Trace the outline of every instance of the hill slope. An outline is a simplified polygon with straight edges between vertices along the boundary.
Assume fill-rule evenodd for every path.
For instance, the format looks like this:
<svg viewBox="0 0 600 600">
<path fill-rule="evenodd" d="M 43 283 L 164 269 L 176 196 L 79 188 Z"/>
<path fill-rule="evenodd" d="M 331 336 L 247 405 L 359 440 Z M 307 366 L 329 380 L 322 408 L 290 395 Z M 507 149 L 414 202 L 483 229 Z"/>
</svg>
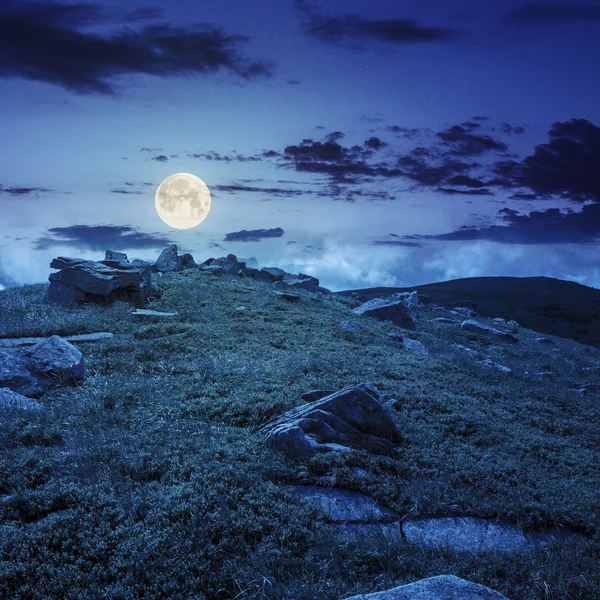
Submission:
<svg viewBox="0 0 600 600">
<path fill-rule="evenodd" d="M 11 415 L 0 409 L 0 597 L 21 600 L 100 598 L 194 600 L 268 599 L 329 600 L 383 590 L 431 576 L 453 574 L 497 590 L 512 600 L 600 598 L 600 517 L 598 460 L 600 408 L 597 395 L 577 395 L 578 387 L 599 381 L 600 351 L 558 337 L 551 346 L 537 344 L 535 333 L 521 327 L 514 345 L 481 338 L 457 324 L 433 320 L 453 315 L 434 306 L 419 308 L 417 330 L 404 333 L 425 345 L 430 355 L 415 354 L 387 335 L 398 327 L 353 313 L 351 299 L 298 291 L 298 302 L 285 301 L 270 284 L 249 279 L 217 278 L 195 269 L 157 278 L 164 295 L 151 308 L 178 315 L 139 321 L 127 304 L 65 308 L 44 302 L 45 284 L 0 291 L 0 337 L 113 332 L 114 338 L 77 345 L 85 357 L 87 376 L 79 387 L 58 387 L 38 397 L 43 413 Z M 561 524 L 583 537 L 524 554 L 469 554 L 380 539 L 352 540 L 334 537 L 324 517 L 290 491 L 297 484 L 312 484 L 364 493 L 404 517 L 497 517 L 528 529 Z M 337 390 L 366 381 L 398 401 L 396 408 L 384 408 L 410 442 L 391 456 L 374 455 L 361 450 L 317 454 L 306 462 L 294 462 L 267 446 L 259 426 L 303 402 L 301 395 L 312 389 Z M 341 320 L 356 320 L 362 329 L 358 336 L 340 327 Z M 505 373 L 479 362 L 487 358 L 513 370 Z"/>
<path fill-rule="evenodd" d="M 460 279 L 405 288 L 379 287 L 335 292 L 336 295 L 348 295 L 352 292 L 358 292 L 368 299 L 388 296 L 395 293 L 416 290 L 431 297 L 434 302 L 445 305 L 468 306 L 475 309 L 478 315 L 516 320 L 521 326 L 541 333 L 554 335 L 575 340 L 583 344 L 600 346 L 600 290 L 592 288 L 573 282 L 544 277 L 478 277 Z"/>
</svg>

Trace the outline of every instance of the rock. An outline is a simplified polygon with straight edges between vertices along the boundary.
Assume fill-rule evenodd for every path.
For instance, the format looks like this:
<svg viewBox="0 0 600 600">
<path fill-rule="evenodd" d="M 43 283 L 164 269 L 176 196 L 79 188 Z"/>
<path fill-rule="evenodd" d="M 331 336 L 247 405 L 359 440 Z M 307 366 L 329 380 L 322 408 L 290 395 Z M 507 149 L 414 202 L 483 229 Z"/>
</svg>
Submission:
<svg viewBox="0 0 600 600">
<path fill-rule="evenodd" d="M 143 306 L 151 292 L 151 274 L 149 268 L 131 266 L 120 263 L 109 266 L 99 262 L 59 257 L 51 261 L 51 268 L 62 269 L 56 273 L 52 273 L 49 277 L 50 284 L 46 298 L 52 301 L 67 305 L 82 302 L 95 302 L 110 303 L 116 300 L 122 300 L 131 302 L 139 306 Z"/>
<path fill-rule="evenodd" d="M 251 278 L 256 278 L 259 272 L 259 269 L 255 268 L 247 267 L 246 268 L 242 270 L 245 272 L 246 276 L 247 276 Z"/>
<path fill-rule="evenodd" d="M 542 345 L 551 345 L 555 347 L 556 343 L 553 339 L 549 338 L 541 337 L 536 337 L 535 340 L 538 343 Z"/>
<path fill-rule="evenodd" d="M 69 342 L 92 342 L 105 340 L 114 337 L 114 334 L 109 332 L 97 332 L 99 333 L 80 334 L 68 336 L 60 336 L 65 340 Z M 0 347 L 11 347 L 33 345 L 43 340 L 48 339 L 48 335 L 43 337 L 17 338 L 10 338 L 0 339 Z"/>
<path fill-rule="evenodd" d="M 267 443 L 273 448 L 281 451 L 294 458 L 307 459 L 319 450 L 347 450 L 351 448 L 360 449 L 375 453 L 385 454 L 394 450 L 397 443 L 403 442 L 405 438 L 381 404 L 378 398 L 368 389 L 355 386 L 334 393 L 308 404 L 292 409 L 273 421 L 262 427 L 261 431 L 268 434 Z"/>
<path fill-rule="evenodd" d="M 0 349 L 0 387 L 8 387 L 13 391 L 26 396 L 36 395 L 58 385 L 66 383 L 75 383 L 83 380 L 85 376 L 85 364 L 81 352 L 74 346 L 58 336 L 51 336 L 26 349 L 19 348 L 10 350 Z"/>
<path fill-rule="evenodd" d="M 600 392 L 600 384 L 587 384 L 582 387 L 576 390 L 577 395 L 586 396 L 598 393 Z"/>
<path fill-rule="evenodd" d="M 140 267 L 152 267 L 153 262 L 149 261 L 140 259 L 134 259 L 131 263 L 130 262 L 131 266 Z"/>
<path fill-rule="evenodd" d="M 426 347 L 419 341 L 407 338 L 402 339 L 405 348 L 406 348 L 417 354 L 424 355 L 428 355 L 429 353 Z"/>
<path fill-rule="evenodd" d="M 473 332 L 488 337 L 495 337 L 503 341 L 515 343 L 519 340 L 516 337 L 509 333 L 490 327 L 475 320 L 470 319 L 464 321 L 461 325 L 461 329 Z"/>
<path fill-rule="evenodd" d="M 351 292 L 350 296 L 358 300 L 359 302 L 363 303 L 368 301 L 368 297 L 363 294 L 359 292 Z"/>
<path fill-rule="evenodd" d="M 157 259 L 154 264 L 154 270 L 162 273 L 179 271 L 183 270 L 178 253 L 177 245 L 173 244 L 163 250 Z"/>
<path fill-rule="evenodd" d="M 223 276 L 224 272 L 224 268 L 222 266 L 218 265 L 210 265 L 210 266 L 200 269 L 203 271 L 215 276 Z"/>
<path fill-rule="evenodd" d="M 460 344 L 453 344 L 453 347 L 461 351 L 461 352 L 465 352 L 469 354 L 474 356 L 478 355 L 478 352 L 472 349 Z"/>
<path fill-rule="evenodd" d="M 407 541 L 423 546 L 436 547 L 443 547 L 447 546 L 454 550 L 474 553 L 483 551 L 504 552 L 512 552 L 528 551 L 541 544 L 570 537 L 572 533 L 565 530 L 546 529 L 535 533 L 523 533 L 519 527 L 511 524 L 493 520 L 468 517 L 441 517 L 439 518 L 428 518 L 408 519 L 403 521 L 402 530 Z"/>
<path fill-rule="evenodd" d="M 389 400 L 384 403 L 384 407 L 394 410 L 400 410 L 401 406 L 400 402 L 399 401 L 395 399 L 390 399 L 392 400 Z"/>
<path fill-rule="evenodd" d="M 215 259 L 210 263 L 210 267 L 218 266 L 222 267 L 223 274 L 230 275 L 237 275 L 240 269 L 245 270 L 245 263 L 238 261 L 235 255 L 231 254 L 226 255 L 228 256 Z"/>
<path fill-rule="evenodd" d="M 238 272 L 238 276 L 243 278 L 247 278 L 248 276 L 244 270 L 242 269 L 241 268 Z"/>
<path fill-rule="evenodd" d="M 198 267 L 191 253 L 185 253 L 179 257 L 180 264 L 183 269 L 198 268 Z"/>
<path fill-rule="evenodd" d="M 469 317 L 473 316 L 476 314 L 474 310 L 470 308 L 466 307 L 454 307 L 450 312 L 453 314 L 461 315 Z"/>
<path fill-rule="evenodd" d="M 215 259 L 211 257 L 207 259 L 201 263 L 200 267 L 207 266 L 211 265 L 212 263 Z"/>
<path fill-rule="evenodd" d="M 284 270 L 276 267 L 263 267 L 256 275 L 256 279 L 257 279 L 271 283 L 282 280 L 286 274 Z"/>
<path fill-rule="evenodd" d="M 307 402 L 313 402 L 336 392 L 332 390 L 313 390 L 302 394 L 301 399 Z"/>
<path fill-rule="evenodd" d="M 451 324 L 457 324 L 458 322 L 452 319 L 447 318 L 443 317 L 440 317 L 432 319 L 432 322 L 444 323 Z"/>
<path fill-rule="evenodd" d="M 247 265 L 245 266 L 247 267 L 251 267 L 255 268 L 258 267 L 258 263 L 256 258 L 255 257 L 251 257 L 247 259 L 243 258 L 241 258 L 237 259 Z"/>
<path fill-rule="evenodd" d="M 439 575 L 420 580 L 411 584 L 399 586 L 385 591 L 349 597 L 345 600 L 508 600 L 505 596 L 487 587 L 464 580 L 453 575 Z"/>
<path fill-rule="evenodd" d="M 485 359 L 477 362 L 480 364 L 489 368 L 494 368 L 506 373 L 512 373 L 512 369 L 509 368 L 499 364 L 495 362 L 488 358 Z"/>
<path fill-rule="evenodd" d="M 406 307 L 402 300 L 375 298 L 354 309 L 353 312 L 358 315 L 366 315 L 380 321 L 390 321 L 405 329 L 415 329 L 415 321 L 408 307 Z"/>
<path fill-rule="evenodd" d="M 402 342 L 404 338 L 403 334 L 399 332 L 391 332 L 387 334 L 393 341 L 398 342 Z"/>
<path fill-rule="evenodd" d="M 340 326 L 344 329 L 348 331 L 357 335 L 361 333 L 361 328 L 359 324 L 355 321 L 347 321 L 345 320 L 340 322 Z"/>
<path fill-rule="evenodd" d="M 124 253 L 113 251 L 107 250 L 105 253 L 105 261 L 111 261 L 121 263 L 126 265 L 130 264 L 127 255 Z"/>
<path fill-rule="evenodd" d="M 293 288 L 304 289 L 311 292 L 317 292 L 319 288 L 319 280 L 311 276 L 300 273 L 296 275 L 285 273 L 282 279 L 278 279 L 274 284 L 275 287 L 284 288 Z"/>
<path fill-rule="evenodd" d="M 13 391 L 9 387 L 0 388 L 0 415 L 8 410 L 31 412 L 40 412 L 43 410 L 43 406 L 38 402 Z"/>
<path fill-rule="evenodd" d="M 162 312 L 158 311 L 141 309 L 137 309 L 131 313 L 133 316 L 142 317 L 152 317 L 163 318 L 174 317 L 179 314 L 176 312 Z"/>
<path fill-rule="evenodd" d="M 318 509 L 332 522 L 337 523 L 388 523 L 399 520 L 399 515 L 370 497 L 361 493 L 340 489 L 327 488 L 315 486 L 295 486 L 293 490 L 295 495 L 305 500 Z"/>
<path fill-rule="evenodd" d="M 301 298 L 301 296 L 294 294 L 283 292 L 275 292 L 275 295 L 287 301 L 292 302 L 298 302 Z"/>
</svg>

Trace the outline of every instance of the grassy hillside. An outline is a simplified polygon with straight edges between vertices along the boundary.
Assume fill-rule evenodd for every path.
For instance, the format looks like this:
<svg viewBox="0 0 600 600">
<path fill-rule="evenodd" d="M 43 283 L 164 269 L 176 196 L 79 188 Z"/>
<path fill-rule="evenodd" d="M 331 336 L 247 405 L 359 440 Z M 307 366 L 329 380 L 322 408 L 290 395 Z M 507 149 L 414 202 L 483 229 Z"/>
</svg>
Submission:
<svg viewBox="0 0 600 600">
<path fill-rule="evenodd" d="M 330 600 L 384 589 L 437 574 L 454 574 L 497 590 L 513 600 L 586 599 L 600 598 L 599 397 L 578 397 L 573 390 L 583 384 L 599 381 L 600 351 L 558 338 L 556 349 L 535 343 L 535 333 L 521 328 L 518 345 L 504 346 L 431 319 L 449 313 L 430 307 L 420 310 L 418 329 L 408 335 L 428 346 L 429 357 L 414 355 L 386 335 L 397 327 L 352 314 L 350 299 L 326 294 L 321 300 L 301 291 L 300 303 L 285 302 L 269 284 L 254 280 L 220 279 L 192 269 L 157 279 L 165 294 L 152 309 L 178 312 L 176 319 L 136 322 L 129 306 L 64 308 L 44 303 L 45 284 L 0 291 L 0 337 L 111 331 L 118 335 L 107 341 L 79 345 L 87 364 L 84 385 L 53 390 L 40 397 L 46 413 L 31 417 L 0 415 L 0 597 L 15 599 L 259 599 Z M 530 554 L 463 554 L 377 540 L 359 542 L 333 538 L 321 515 L 290 493 L 290 483 L 313 483 L 325 475 L 329 485 L 364 492 L 405 516 L 499 516 L 528 529 L 560 523 L 583 537 L 541 548 Z M 391 414 L 411 442 L 395 457 L 373 456 L 363 452 L 319 454 L 305 464 L 293 462 L 267 447 L 258 426 L 302 402 L 301 394 L 314 388 L 337 389 L 368 381 L 401 403 Z M 513 369 L 512 375 L 489 370 L 451 344 L 458 343 Z M 348 319 L 360 321 L 363 331 L 358 337 L 338 325 Z M 365 480 L 353 477 L 352 466 L 368 470 Z M 535 371 L 554 371 L 553 379 L 531 376 Z M 497 314 L 523 320 L 506 309 Z"/>
<path fill-rule="evenodd" d="M 469 306 L 475 309 L 479 315 L 490 317 L 501 317 L 515 320 L 528 329 L 575 340 L 581 343 L 600 347 L 600 290 L 573 282 L 544 277 L 479 277 L 459 279 L 407 288 L 380 287 L 336 292 L 337 295 L 347 295 L 354 291 L 360 292 L 369 299 L 381 296 L 385 297 L 400 292 L 416 290 L 428 295 L 438 304 Z"/>
</svg>

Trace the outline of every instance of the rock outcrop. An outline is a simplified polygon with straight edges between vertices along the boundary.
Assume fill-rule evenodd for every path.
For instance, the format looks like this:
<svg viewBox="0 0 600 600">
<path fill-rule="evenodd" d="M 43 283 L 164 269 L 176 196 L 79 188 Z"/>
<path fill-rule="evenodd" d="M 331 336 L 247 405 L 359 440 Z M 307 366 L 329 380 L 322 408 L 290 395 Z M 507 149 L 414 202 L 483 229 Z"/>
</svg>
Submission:
<svg viewBox="0 0 600 600">
<path fill-rule="evenodd" d="M 473 319 L 467 319 L 461 325 L 461 329 L 469 331 L 485 337 L 493 337 L 509 343 L 517 343 L 519 339 L 510 333 L 496 329 L 481 323 Z"/>
<path fill-rule="evenodd" d="M 273 421 L 262 427 L 261 431 L 268 434 L 267 443 L 272 447 L 283 452 L 288 456 L 303 459 L 308 458 L 318 451 L 359 449 L 378 454 L 387 454 L 393 451 L 405 438 L 381 403 L 386 397 L 378 392 L 376 388 L 367 384 L 361 384 L 328 395 L 309 404 L 292 409 Z"/>
<path fill-rule="evenodd" d="M 440 575 L 420 580 L 410 584 L 396 587 L 385 591 L 349 597 L 345 600 L 508 600 L 505 596 L 487 587 L 464 580 L 453 575 Z"/>
<path fill-rule="evenodd" d="M 365 315 L 374 318 L 379 321 L 389 321 L 405 329 L 415 329 L 415 320 L 410 310 L 404 302 L 405 297 L 401 294 L 396 294 L 388 298 L 376 298 L 369 301 L 354 309 L 353 312 L 358 315 Z"/>
<path fill-rule="evenodd" d="M 47 293 L 47 299 L 61 304 L 69 305 L 81 302 L 94 302 L 109 303 L 119 300 L 127 301 L 142 307 L 150 297 L 156 294 L 156 290 L 152 286 L 150 268 L 133 266 L 120 261 L 112 260 L 101 262 L 65 257 L 57 257 L 51 263 L 51 268 L 60 270 L 56 273 L 49 274 L 50 285 Z"/>
<path fill-rule="evenodd" d="M 34 396 L 59 385 L 76 383 L 82 381 L 85 376 L 85 364 L 81 352 L 73 345 L 58 336 L 51 336 L 26 349 L 21 348 L 13 349 L 0 349 L 0 388 L 6 387 L 15 392 L 24 396 Z"/>
</svg>

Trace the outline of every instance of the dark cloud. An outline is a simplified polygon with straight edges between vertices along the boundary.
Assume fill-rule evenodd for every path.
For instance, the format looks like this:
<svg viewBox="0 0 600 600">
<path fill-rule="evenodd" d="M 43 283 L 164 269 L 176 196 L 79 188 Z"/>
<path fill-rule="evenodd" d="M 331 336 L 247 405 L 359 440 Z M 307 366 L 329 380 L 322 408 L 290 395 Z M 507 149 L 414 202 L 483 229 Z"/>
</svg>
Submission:
<svg viewBox="0 0 600 600">
<path fill-rule="evenodd" d="M 561 25 L 568 21 L 580 21 L 587 22 L 600 20 L 600 6 L 593 6 L 580 4 L 552 2 L 538 2 L 536 3 L 525 3 L 509 12 L 505 18 L 505 24 L 544 25 L 550 25 L 554 24 Z"/>
<path fill-rule="evenodd" d="M 365 141 L 364 143 L 365 147 L 370 148 L 374 150 L 377 150 L 387 145 L 385 142 L 383 142 L 378 138 L 374 136 Z"/>
<path fill-rule="evenodd" d="M 329 142 L 335 142 L 345 137 L 344 133 L 340 131 L 336 131 L 334 132 L 330 133 L 324 138 Z"/>
<path fill-rule="evenodd" d="M 151 160 L 159 162 L 168 162 L 169 158 L 167 156 L 163 155 L 157 155 L 159 156 L 152 157 Z"/>
<path fill-rule="evenodd" d="M 422 247 L 422 245 L 416 242 L 412 242 L 399 240 L 377 240 L 368 243 L 371 245 L 386 245 L 391 246 L 412 247 L 410 248 L 418 247 Z"/>
<path fill-rule="evenodd" d="M 473 121 L 485 121 L 489 120 L 489 117 L 485 116 L 475 116 L 471 117 L 472 122 Z"/>
<path fill-rule="evenodd" d="M 197 25 L 186 28 L 160 24 L 147 25 L 138 29 L 127 28 L 109 33 L 88 32 L 84 29 L 90 25 L 112 25 L 98 4 L 62 4 L 46 1 L 22 3 L 15 0 L 3 0 L 0 10 L 0 77 L 15 77 L 51 83 L 78 93 L 93 93 L 110 94 L 115 92 L 115 77 L 126 74 L 147 74 L 164 77 L 225 71 L 246 80 L 271 74 L 271 68 L 267 63 L 248 61 L 239 49 L 249 40 L 246 36 L 227 34 L 221 29 L 210 25 Z"/>
<path fill-rule="evenodd" d="M 55 190 L 42 187 L 33 187 L 13 186 L 6 188 L 0 185 L 0 193 L 4 193 L 13 196 L 39 196 L 40 194 L 57 192 Z"/>
<path fill-rule="evenodd" d="M 236 232 L 227 233 L 223 241 L 251 242 L 269 238 L 276 238 L 284 236 L 284 230 L 279 227 L 272 229 L 262 229 L 249 231 L 243 230 Z"/>
<path fill-rule="evenodd" d="M 110 192 L 113 194 L 132 195 L 142 195 L 143 193 L 144 192 L 134 190 L 114 189 L 113 188 Z"/>
<path fill-rule="evenodd" d="M 52 228 L 47 231 L 47 235 L 35 241 L 34 249 L 43 250 L 55 247 L 70 246 L 75 249 L 96 251 L 103 252 L 107 249 L 119 251 L 127 249 L 147 249 L 162 248 L 172 243 L 169 239 L 162 235 L 157 233 L 150 234 L 141 232 L 136 228 L 128 226 L 104 225 L 93 226 L 85 225 L 72 225 L 74 226 Z"/>
<path fill-rule="evenodd" d="M 442 187 L 438 187 L 437 191 L 446 195 L 464 195 L 487 196 L 491 196 L 495 195 L 493 192 L 486 188 L 476 189 L 461 189 Z"/>
<path fill-rule="evenodd" d="M 162 152 L 162 148 L 151 148 L 145 147 L 140 149 L 140 152 L 145 152 L 154 154 L 158 152 Z"/>
<path fill-rule="evenodd" d="M 131 23 L 138 22 L 144 20 L 157 20 L 163 16 L 163 12 L 161 8 L 153 7 L 141 7 L 143 8 L 136 9 L 126 13 L 125 17 L 125 21 Z"/>
<path fill-rule="evenodd" d="M 416 154 L 413 152 L 399 158 L 397 162 L 403 176 L 415 182 L 421 186 L 437 186 L 441 184 L 446 180 L 468 172 L 472 169 L 480 166 L 479 163 L 466 162 L 452 158 L 446 157 L 439 159 L 433 155 L 433 152 L 424 153 L 420 151 Z"/>
<path fill-rule="evenodd" d="M 467 121 L 463 123 L 462 122 L 461 126 L 467 129 L 472 130 L 480 129 L 482 127 L 481 123 L 479 123 L 471 121 Z"/>
<path fill-rule="evenodd" d="M 296 86 L 297 85 L 301 85 L 301 82 L 297 80 L 293 79 L 287 81 L 287 84 Z"/>
<path fill-rule="evenodd" d="M 453 154 L 464 156 L 478 156 L 489 151 L 499 151 L 503 152 L 507 151 L 507 146 L 503 142 L 496 140 L 486 135 L 476 135 L 471 133 L 464 127 L 456 125 L 445 131 L 438 132 L 437 136 L 441 138 L 446 145 L 450 147 Z"/>
<path fill-rule="evenodd" d="M 307 193 L 302 191 L 284 188 L 267 188 L 236 184 L 232 184 L 228 185 L 216 185 L 211 187 L 211 190 L 222 191 L 228 193 L 235 193 L 240 192 L 247 193 L 264 193 L 272 196 L 287 197 L 295 197 Z"/>
<path fill-rule="evenodd" d="M 503 133 L 512 134 L 522 134 L 526 131 L 524 126 L 513 126 L 507 123 L 502 123 L 500 128 Z"/>
<path fill-rule="evenodd" d="M 238 162 L 257 162 L 263 159 L 259 156 L 246 156 L 235 153 L 232 156 L 228 155 L 222 155 L 217 152 L 210 151 L 205 153 L 188 153 L 187 156 L 191 158 L 197 158 L 214 161 L 231 162 L 237 161 Z M 261 155 L 265 156 L 266 151 Z"/>
<path fill-rule="evenodd" d="M 388 127 L 387 126 L 387 130 L 391 132 L 396 133 L 408 139 L 413 139 L 421 134 L 421 130 L 417 128 L 413 128 L 403 127 L 396 125 Z"/>
<path fill-rule="evenodd" d="M 557 208 L 553 208 L 543 211 L 536 211 L 523 215 L 512 209 L 505 208 L 498 212 L 504 224 L 485 227 L 462 227 L 456 231 L 438 235 L 422 235 L 404 236 L 404 239 L 421 240 L 461 241 L 484 240 L 508 244 L 539 244 L 596 243 L 600 242 L 600 203 L 584 205 L 580 212 L 575 212 L 571 210 L 564 212 Z"/>
<path fill-rule="evenodd" d="M 306 0 L 296 0 L 296 4 L 303 16 L 306 33 L 323 41 L 336 44 L 342 44 L 360 48 L 372 42 L 382 42 L 395 45 L 402 45 L 412 43 L 428 43 L 454 40 L 459 36 L 459 32 L 448 28 L 426 27 L 411 20 L 399 19 L 384 19 L 378 20 L 352 14 L 345 14 L 337 16 L 326 15 L 318 10 L 313 3 Z"/>
<path fill-rule="evenodd" d="M 472 178 L 464 175 L 458 175 L 448 178 L 445 182 L 446 184 L 456 186 L 462 186 L 472 188 L 483 188 L 485 184 L 481 180 Z"/>
</svg>

